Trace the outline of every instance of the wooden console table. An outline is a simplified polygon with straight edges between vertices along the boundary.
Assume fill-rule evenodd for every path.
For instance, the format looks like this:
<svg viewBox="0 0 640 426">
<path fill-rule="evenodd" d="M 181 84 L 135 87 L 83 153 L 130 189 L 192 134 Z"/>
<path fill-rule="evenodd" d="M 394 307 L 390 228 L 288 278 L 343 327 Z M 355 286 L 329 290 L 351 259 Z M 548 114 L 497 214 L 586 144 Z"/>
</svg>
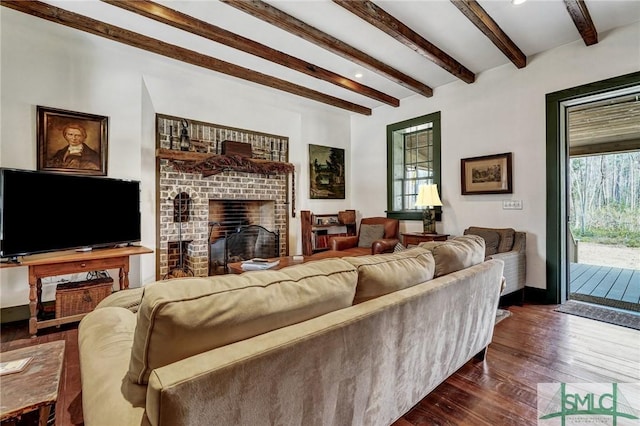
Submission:
<svg viewBox="0 0 640 426">
<path fill-rule="evenodd" d="M 129 256 L 152 253 L 151 249 L 139 246 L 131 246 L 121 248 L 99 249 L 87 252 L 67 251 L 43 255 L 25 256 L 16 266 L 29 266 L 29 306 L 30 310 L 29 329 L 30 337 L 35 337 L 38 329 L 79 321 L 86 314 L 80 314 L 48 320 L 38 321 L 37 314 L 42 308 L 42 284 L 41 279 L 45 277 L 109 269 L 119 269 L 119 290 L 127 289 L 129 285 L 128 275 L 129 271 Z"/>
</svg>

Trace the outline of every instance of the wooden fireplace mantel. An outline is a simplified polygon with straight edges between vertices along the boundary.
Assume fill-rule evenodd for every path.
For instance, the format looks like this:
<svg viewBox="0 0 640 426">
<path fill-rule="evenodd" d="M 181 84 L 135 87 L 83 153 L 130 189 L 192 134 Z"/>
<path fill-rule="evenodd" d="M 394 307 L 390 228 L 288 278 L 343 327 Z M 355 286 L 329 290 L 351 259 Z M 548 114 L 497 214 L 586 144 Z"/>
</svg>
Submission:
<svg viewBox="0 0 640 426">
<path fill-rule="evenodd" d="M 203 177 L 215 175 L 229 170 L 250 173 L 271 174 L 284 174 L 293 173 L 295 169 L 294 165 L 290 163 L 251 158 L 232 155 L 232 156 L 217 154 L 202 153 L 189 151 L 182 151 L 160 148 L 156 150 L 156 158 L 170 160 L 174 168 L 179 171 L 194 173 L 202 173 Z"/>
</svg>

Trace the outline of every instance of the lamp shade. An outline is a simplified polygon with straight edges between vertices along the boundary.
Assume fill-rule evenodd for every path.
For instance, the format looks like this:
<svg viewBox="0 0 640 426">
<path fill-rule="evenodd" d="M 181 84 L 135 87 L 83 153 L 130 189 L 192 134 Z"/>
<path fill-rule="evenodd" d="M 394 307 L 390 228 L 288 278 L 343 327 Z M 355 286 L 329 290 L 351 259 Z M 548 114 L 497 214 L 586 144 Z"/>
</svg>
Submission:
<svg viewBox="0 0 640 426">
<path fill-rule="evenodd" d="M 433 184 L 429 185 L 420 185 L 415 207 L 442 206 L 442 203 L 439 197 L 437 189 L 437 185 Z"/>
</svg>

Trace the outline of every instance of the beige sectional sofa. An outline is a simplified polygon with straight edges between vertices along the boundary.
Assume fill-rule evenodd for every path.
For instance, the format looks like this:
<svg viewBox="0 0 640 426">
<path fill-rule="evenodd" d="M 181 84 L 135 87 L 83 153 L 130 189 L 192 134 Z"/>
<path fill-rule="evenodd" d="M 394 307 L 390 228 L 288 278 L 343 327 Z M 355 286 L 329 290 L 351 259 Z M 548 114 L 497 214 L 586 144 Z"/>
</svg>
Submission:
<svg viewBox="0 0 640 426">
<path fill-rule="evenodd" d="M 203 278 L 179 278 L 147 285 L 143 289 L 114 293 L 80 321 L 79 340 L 84 425 L 145 425 L 390 425 L 474 356 L 482 356 L 492 337 L 503 269 L 502 260 L 484 260 L 484 242 L 477 236 L 456 237 L 446 248 L 431 249 L 418 247 L 395 253 L 313 261 L 275 271 L 259 271 Z"/>
<path fill-rule="evenodd" d="M 472 226 L 464 230 L 464 235 L 477 235 L 482 236 L 485 241 L 485 256 L 503 260 L 504 264 L 504 274 L 506 285 L 502 293 L 503 296 L 519 291 L 521 302 L 524 297 L 524 290 L 526 283 L 526 232 L 517 231 L 512 228 L 488 228 Z"/>
</svg>

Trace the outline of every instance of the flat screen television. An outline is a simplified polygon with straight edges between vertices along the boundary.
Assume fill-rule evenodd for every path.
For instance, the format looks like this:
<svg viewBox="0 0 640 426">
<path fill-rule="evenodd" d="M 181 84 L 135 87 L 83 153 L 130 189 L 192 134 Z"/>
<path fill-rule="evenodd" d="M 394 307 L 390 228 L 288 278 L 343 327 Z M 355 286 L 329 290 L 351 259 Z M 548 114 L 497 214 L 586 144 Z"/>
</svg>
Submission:
<svg viewBox="0 0 640 426">
<path fill-rule="evenodd" d="M 141 238 L 140 187 L 139 181 L 4 168 L 0 168 L 0 257 L 14 259 L 23 255 L 71 249 L 107 247 L 127 243 L 139 242 Z"/>
</svg>

